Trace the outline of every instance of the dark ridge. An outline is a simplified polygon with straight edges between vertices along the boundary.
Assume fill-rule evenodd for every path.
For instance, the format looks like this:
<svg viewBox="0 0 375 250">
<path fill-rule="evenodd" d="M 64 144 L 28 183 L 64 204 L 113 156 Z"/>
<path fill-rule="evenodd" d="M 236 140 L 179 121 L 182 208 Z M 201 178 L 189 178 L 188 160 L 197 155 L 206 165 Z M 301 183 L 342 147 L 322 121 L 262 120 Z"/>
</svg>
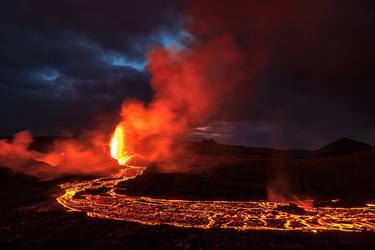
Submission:
<svg viewBox="0 0 375 250">
<path fill-rule="evenodd" d="M 200 142 L 191 142 L 187 143 L 187 147 L 188 151 L 194 153 L 202 155 L 253 155 L 259 157 L 282 158 L 295 157 L 299 158 L 300 157 L 308 157 L 311 151 L 303 150 L 281 150 L 272 148 L 258 147 L 249 147 L 238 145 L 232 145 L 220 144 L 212 140 L 203 140 Z"/>
<path fill-rule="evenodd" d="M 315 151 L 320 156 L 334 156 L 347 154 L 374 149 L 374 147 L 370 145 L 347 138 L 342 138 L 324 146 Z"/>
<path fill-rule="evenodd" d="M 328 144 L 316 150 L 296 150 L 280 149 L 270 148 L 252 147 L 248 147 L 237 145 L 230 145 L 220 144 L 212 140 L 204 140 L 200 142 L 191 142 L 187 143 L 187 149 L 191 152 L 203 155 L 254 155 L 259 157 L 276 158 L 317 158 L 335 156 L 342 155 L 374 149 L 373 146 L 347 138 L 343 138 Z"/>
<path fill-rule="evenodd" d="M 198 154 L 202 154 L 206 155 L 213 154 L 217 155 L 217 154 L 221 155 L 226 154 L 224 155 L 239 154 L 245 154 L 249 153 L 247 152 L 249 148 L 243 147 L 245 146 L 229 145 L 219 144 L 213 140 L 203 140 L 200 142 L 191 142 L 187 144 L 188 149 Z"/>
</svg>

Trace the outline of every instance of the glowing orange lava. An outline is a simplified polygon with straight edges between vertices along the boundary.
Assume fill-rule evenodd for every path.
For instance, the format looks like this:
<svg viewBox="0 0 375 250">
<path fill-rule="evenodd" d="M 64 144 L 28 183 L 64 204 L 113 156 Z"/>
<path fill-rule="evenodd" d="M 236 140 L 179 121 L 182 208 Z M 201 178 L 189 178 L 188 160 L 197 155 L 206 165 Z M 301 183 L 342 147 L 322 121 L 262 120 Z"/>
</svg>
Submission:
<svg viewBox="0 0 375 250">
<path fill-rule="evenodd" d="M 119 125 L 116 128 L 111 140 L 110 147 L 110 153 L 112 157 L 118 161 L 119 165 L 124 166 L 132 157 L 132 155 L 129 155 L 126 149 L 125 144 L 125 132 L 123 128 Z"/>
<path fill-rule="evenodd" d="M 288 203 L 282 202 L 256 201 L 201 201 L 160 199 L 147 197 L 134 197 L 117 193 L 118 188 L 123 189 L 117 185 L 140 175 L 145 171 L 145 167 L 133 165 L 127 165 L 114 175 L 89 181 L 66 183 L 61 186 L 65 193 L 56 200 L 71 211 L 84 211 L 88 216 L 107 219 L 136 222 L 149 225 L 155 225 L 166 224 L 179 227 L 192 227 L 208 229 L 213 228 L 218 228 L 242 230 L 277 230 L 313 232 L 326 231 L 345 231 L 350 232 L 375 231 L 375 204 L 367 204 L 367 206 L 354 208 L 313 207 L 288 211 L 284 208 L 290 206 Z M 101 190 L 100 194 L 95 192 Z"/>
</svg>

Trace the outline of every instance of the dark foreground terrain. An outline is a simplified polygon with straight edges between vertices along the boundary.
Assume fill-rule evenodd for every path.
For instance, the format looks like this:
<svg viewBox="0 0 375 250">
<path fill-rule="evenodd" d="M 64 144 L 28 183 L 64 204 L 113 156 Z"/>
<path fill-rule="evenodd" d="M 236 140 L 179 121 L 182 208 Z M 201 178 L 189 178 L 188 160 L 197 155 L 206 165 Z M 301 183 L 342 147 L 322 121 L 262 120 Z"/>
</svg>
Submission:
<svg viewBox="0 0 375 250">
<path fill-rule="evenodd" d="M 89 177 L 66 177 L 56 180 L 42 182 L 24 175 L 12 173 L 0 167 L 0 249 L 178 249 L 373 249 L 375 245 L 375 233 L 367 232 L 358 233 L 330 232 L 312 233 L 277 231 L 257 231 L 243 232 L 231 230 L 213 229 L 209 230 L 178 228 L 170 226 L 149 226 L 128 222 L 123 222 L 91 218 L 80 212 L 68 212 L 56 202 L 55 198 L 62 194 L 58 184 L 76 179 L 81 180 Z M 283 195 L 311 196 L 325 198 L 339 198 L 345 201 L 342 205 L 355 205 L 374 200 L 374 185 L 371 180 L 374 176 L 374 152 L 372 148 L 352 141 L 344 140 L 326 146 L 316 151 L 284 151 L 225 146 L 208 141 L 192 145 L 190 149 L 196 155 L 194 168 L 181 172 L 160 172 L 156 166 L 125 185 L 125 192 L 160 197 L 192 199 L 226 199 L 241 200 L 262 199 L 268 196 L 269 185 L 276 185 L 270 189 L 282 190 Z M 285 171 L 292 174 L 283 175 Z M 290 194 L 290 189 L 296 191 Z"/>
</svg>

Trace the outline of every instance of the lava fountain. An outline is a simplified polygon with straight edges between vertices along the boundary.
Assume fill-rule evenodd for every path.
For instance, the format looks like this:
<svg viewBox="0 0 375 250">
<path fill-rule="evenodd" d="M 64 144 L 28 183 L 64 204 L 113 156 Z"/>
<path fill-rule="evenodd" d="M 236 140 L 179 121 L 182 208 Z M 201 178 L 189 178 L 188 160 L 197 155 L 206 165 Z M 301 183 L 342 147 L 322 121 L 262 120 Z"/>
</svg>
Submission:
<svg viewBox="0 0 375 250">
<path fill-rule="evenodd" d="M 123 128 L 119 125 L 118 125 L 115 130 L 112 137 L 110 144 L 110 153 L 111 157 L 117 160 L 119 165 L 124 166 L 125 166 L 128 161 L 132 158 L 132 155 L 128 154 L 128 153 L 125 146 L 125 132 Z"/>
</svg>

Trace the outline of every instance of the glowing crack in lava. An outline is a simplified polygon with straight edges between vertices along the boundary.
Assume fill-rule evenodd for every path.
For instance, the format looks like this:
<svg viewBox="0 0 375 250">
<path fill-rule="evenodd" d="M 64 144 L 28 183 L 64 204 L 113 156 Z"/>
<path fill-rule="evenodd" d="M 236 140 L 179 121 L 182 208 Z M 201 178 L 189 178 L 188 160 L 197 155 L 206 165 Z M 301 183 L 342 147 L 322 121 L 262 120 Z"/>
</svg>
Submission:
<svg viewBox="0 0 375 250">
<path fill-rule="evenodd" d="M 268 202 L 214 201 L 198 201 L 158 199 L 146 197 L 133 197 L 116 193 L 119 188 L 117 184 L 133 178 L 143 173 L 145 167 L 135 166 L 127 166 L 117 174 L 112 176 L 93 180 L 73 183 L 66 183 L 61 186 L 65 194 L 57 198 L 58 202 L 70 210 L 87 212 L 87 216 L 117 220 L 130 221 L 151 225 L 167 224 L 180 227 L 213 228 L 228 228 L 240 230 L 295 230 L 313 232 L 328 230 L 353 231 L 375 231 L 375 207 L 369 204 L 365 207 L 353 208 L 335 208 L 329 207 L 313 208 L 307 208 L 301 213 L 288 212 L 279 208 L 289 203 Z M 98 190 L 103 190 L 102 194 L 94 194 Z"/>
<path fill-rule="evenodd" d="M 129 221 L 152 225 L 168 224 L 179 227 L 212 228 L 227 228 L 239 230 L 296 230 L 310 232 L 314 232 L 330 230 L 349 231 L 375 231 L 375 204 L 369 204 L 365 207 L 351 208 L 316 207 L 285 209 L 291 206 L 287 203 L 262 201 L 200 201 L 160 199 L 145 197 L 134 197 L 117 193 L 121 188 L 119 184 L 141 175 L 146 168 L 144 164 L 133 159 L 131 164 L 127 163 L 131 156 L 128 155 L 124 145 L 124 131 L 118 126 L 111 141 L 111 155 L 123 166 L 118 173 L 110 176 L 87 181 L 67 183 L 60 186 L 66 192 L 56 199 L 60 204 L 72 211 L 79 211 L 86 212 L 88 216 L 116 220 Z"/>
</svg>

